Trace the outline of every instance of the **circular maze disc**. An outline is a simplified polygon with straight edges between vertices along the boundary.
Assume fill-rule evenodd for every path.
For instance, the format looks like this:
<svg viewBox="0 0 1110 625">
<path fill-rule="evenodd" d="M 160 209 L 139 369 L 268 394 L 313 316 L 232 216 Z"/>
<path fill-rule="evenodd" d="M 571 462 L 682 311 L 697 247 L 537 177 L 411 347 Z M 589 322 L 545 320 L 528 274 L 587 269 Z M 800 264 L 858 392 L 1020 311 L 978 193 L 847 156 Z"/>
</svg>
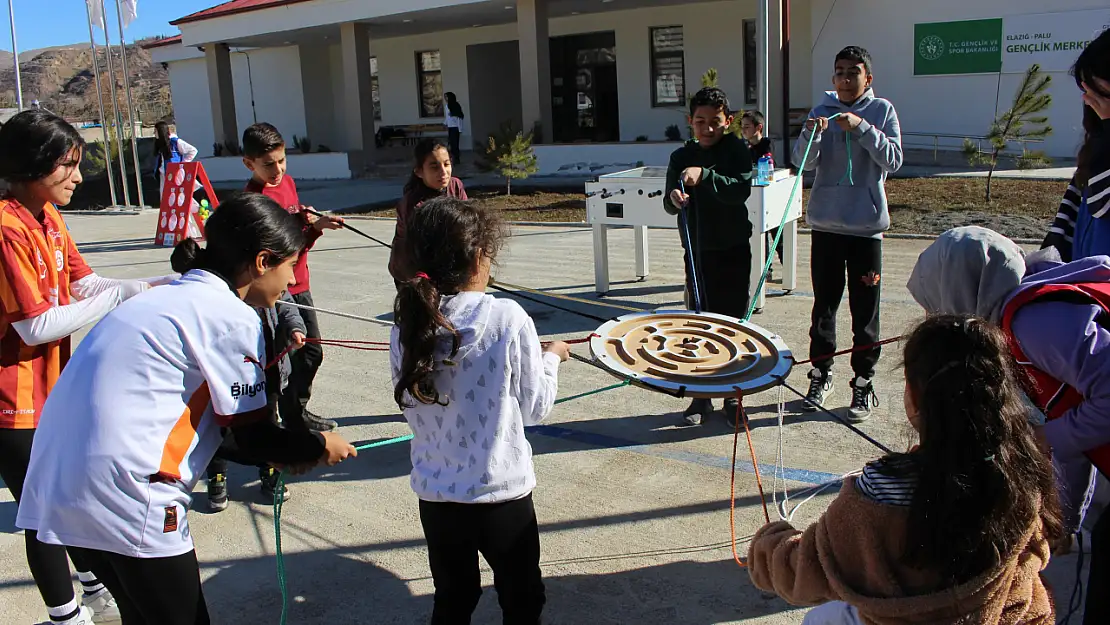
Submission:
<svg viewBox="0 0 1110 625">
<path fill-rule="evenodd" d="M 625 315 L 601 325 L 589 342 L 595 359 L 614 374 L 646 387 L 696 398 L 718 398 L 755 393 L 778 385 L 789 373 L 794 361 L 791 351 L 779 336 L 757 325 L 719 314 L 672 310 Z"/>
</svg>

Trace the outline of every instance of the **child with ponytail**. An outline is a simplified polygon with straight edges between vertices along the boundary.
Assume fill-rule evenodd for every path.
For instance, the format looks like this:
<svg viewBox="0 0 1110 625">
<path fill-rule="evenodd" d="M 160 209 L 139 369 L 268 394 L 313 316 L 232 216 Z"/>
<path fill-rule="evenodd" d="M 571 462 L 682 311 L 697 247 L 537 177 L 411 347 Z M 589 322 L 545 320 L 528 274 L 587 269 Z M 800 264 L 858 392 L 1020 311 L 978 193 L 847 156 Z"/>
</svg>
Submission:
<svg viewBox="0 0 1110 625">
<path fill-rule="evenodd" d="M 904 355 L 906 414 L 921 443 L 906 454 L 892 454 L 866 465 L 860 476 L 847 478 L 838 498 L 815 524 L 802 533 L 786 522 L 769 523 L 756 533 L 749 548 L 749 571 L 756 586 L 801 606 L 825 603 L 805 616 L 804 625 L 851 625 L 863 623 L 953 625 L 1040 625 L 1054 622 L 1054 607 L 1040 574 L 1048 562 L 1051 542 L 1064 534 L 1050 459 L 1038 446 L 1024 406 L 1004 333 L 988 322 L 971 316 L 939 315 L 926 319 L 907 338 Z"/>
<path fill-rule="evenodd" d="M 542 349 L 533 321 L 516 302 L 485 294 L 491 266 L 504 238 L 502 225 L 493 213 L 448 196 L 427 201 L 411 213 L 404 252 L 414 268 L 413 277 L 400 282 L 391 341 L 391 363 L 396 400 L 413 432 L 411 486 L 417 495 L 435 589 L 432 623 L 467 623 L 482 593 L 477 555 L 481 552 L 493 570 L 495 585 L 506 623 L 538 623 L 546 597 L 541 576 L 538 526 L 531 494 L 536 484 L 531 448 L 524 435 L 524 427 L 538 423 L 551 411 L 557 393 L 557 366 L 569 357 L 569 346 L 557 341 Z"/>
<path fill-rule="evenodd" d="M 412 261 L 406 254 L 405 240 L 408 229 L 410 216 L 413 211 L 427 200 L 444 195 L 461 200 L 468 200 L 462 181 L 452 176 L 453 162 L 448 146 L 438 139 L 430 138 L 419 142 L 415 148 L 413 170 L 403 190 L 403 196 L 397 207 L 397 222 L 388 267 L 389 271 L 399 288 L 400 283 L 413 277 Z"/>
</svg>

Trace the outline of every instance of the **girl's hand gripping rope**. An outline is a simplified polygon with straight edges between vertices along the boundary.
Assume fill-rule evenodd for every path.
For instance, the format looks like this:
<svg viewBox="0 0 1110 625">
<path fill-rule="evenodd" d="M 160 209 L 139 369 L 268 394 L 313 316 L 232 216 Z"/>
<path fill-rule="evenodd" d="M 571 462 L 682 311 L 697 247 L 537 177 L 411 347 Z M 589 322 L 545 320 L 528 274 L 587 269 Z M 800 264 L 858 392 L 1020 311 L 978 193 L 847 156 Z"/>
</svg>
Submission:
<svg viewBox="0 0 1110 625">
<path fill-rule="evenodd" d="M 568 343 L 561 341 L 554 341 L 544 346 L 543 351 L 546 353 L 552 353 L 558 356 L 561 362 L 565 362 L 571 357 L 571 349 Z"/>
</svg>

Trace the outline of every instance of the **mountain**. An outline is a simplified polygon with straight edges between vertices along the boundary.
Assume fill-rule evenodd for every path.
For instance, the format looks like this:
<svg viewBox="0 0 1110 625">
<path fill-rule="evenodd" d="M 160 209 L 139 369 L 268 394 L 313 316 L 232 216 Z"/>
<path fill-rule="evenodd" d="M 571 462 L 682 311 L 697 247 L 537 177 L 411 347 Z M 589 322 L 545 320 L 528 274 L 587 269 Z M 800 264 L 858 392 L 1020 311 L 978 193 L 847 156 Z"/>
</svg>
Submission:
<svg viewBox="0 0 1110 625">
<path fill-rule="evenodd" d="M 24 101 L 28 103 L 37 99 L 42 106 L 55 113 L 75 121 L 96 119 L 100 117 L 96 90 L 92 52 L 87 45 L 78 44 L 20 52 L 20 71 Z M 173 116 L 169 90 L 168 73 L 160 64 L 152 62 L 150 54 L 137 43 L 128 45 L 128 78 L 137 115 L 146 122 Z M 14 69 L 10 52 L 0 51 L 0 108 L 14 105 L 15 99 Z M 113 47 L 112 59 L 116 76 L 117 97 L 121 110 L 126 111 L 126 101 L 123 89 L 122 61 L 119 47 Z M 109 82 L 104 48 L 100 47 L 97 52 L 107 115 L 111 115 L 111 87 Z"/>
</svg>

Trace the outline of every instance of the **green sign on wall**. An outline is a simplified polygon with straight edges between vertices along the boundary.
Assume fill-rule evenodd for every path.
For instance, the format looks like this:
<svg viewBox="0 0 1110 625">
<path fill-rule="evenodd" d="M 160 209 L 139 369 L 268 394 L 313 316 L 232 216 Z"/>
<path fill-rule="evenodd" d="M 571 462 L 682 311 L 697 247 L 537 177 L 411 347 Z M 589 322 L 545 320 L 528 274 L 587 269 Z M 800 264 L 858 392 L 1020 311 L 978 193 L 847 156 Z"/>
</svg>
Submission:
<svg viewBox="0 0 1110 625">
<path fill-rule="evenodd" d="M 1003 19 L 978 20 L 915 24 L 914 47 L 914 75 L 996 73 L 1002 70 Z"/>
</svg>

